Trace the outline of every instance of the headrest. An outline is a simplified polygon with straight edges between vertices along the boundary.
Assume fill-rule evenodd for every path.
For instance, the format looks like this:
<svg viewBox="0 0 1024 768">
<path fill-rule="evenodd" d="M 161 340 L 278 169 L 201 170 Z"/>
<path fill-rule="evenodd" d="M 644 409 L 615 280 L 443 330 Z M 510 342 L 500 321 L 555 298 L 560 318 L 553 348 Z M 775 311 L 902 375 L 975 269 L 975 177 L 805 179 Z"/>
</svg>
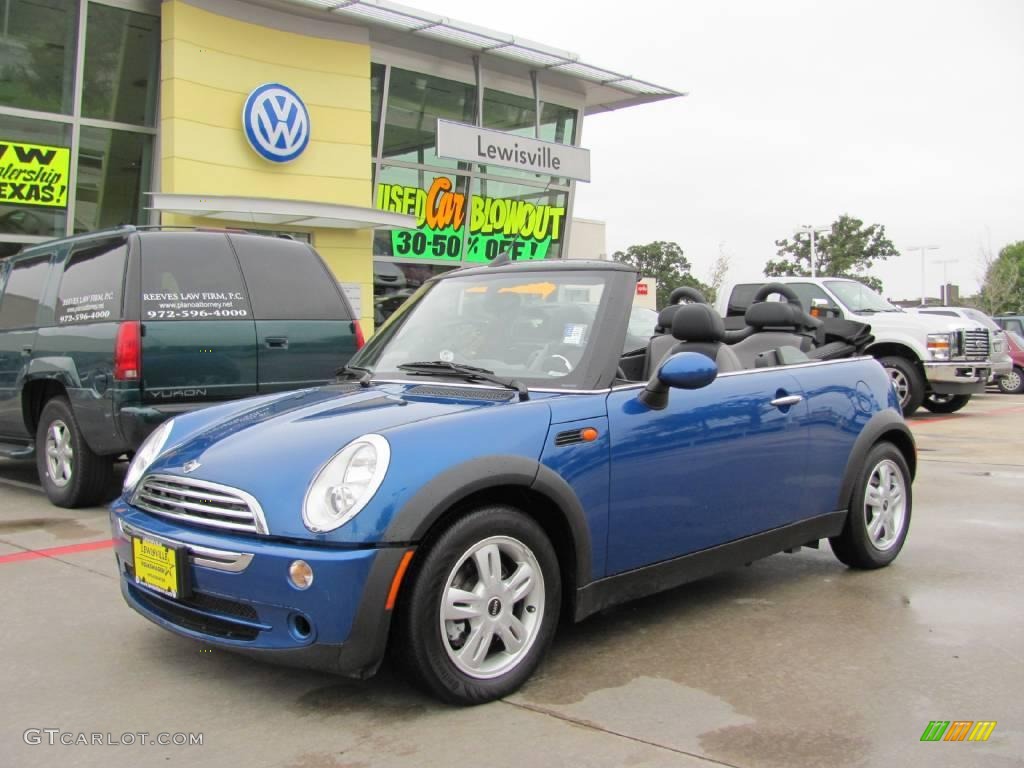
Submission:
<svg viewBox="0 0 1024 768">
<path fill-rule="evenodd" d="M 783 302 L 757 302 L 749 306 L 745 314 L 745 321 L 748 326 L 759 328 L 782 328 L 798 330 L 804 327 L 804 313 L 797 306 Z"/>
<path fill-rule="evenodd" d="M 688 304 L 679 306 L 672 322 L 672 334 L 677 340 L 695 342 L 721 342 L 725 337 L 725 331 L 722 319 L 711 307 L 705 304 Z"/>
<path fill-rule="evenodd" d="M 665 306 L 659 313 L 655 330 L 656 333 L 665 333 L 671 331 L 674 317 L 681 305 L 673 305 Z"/>
</svg>

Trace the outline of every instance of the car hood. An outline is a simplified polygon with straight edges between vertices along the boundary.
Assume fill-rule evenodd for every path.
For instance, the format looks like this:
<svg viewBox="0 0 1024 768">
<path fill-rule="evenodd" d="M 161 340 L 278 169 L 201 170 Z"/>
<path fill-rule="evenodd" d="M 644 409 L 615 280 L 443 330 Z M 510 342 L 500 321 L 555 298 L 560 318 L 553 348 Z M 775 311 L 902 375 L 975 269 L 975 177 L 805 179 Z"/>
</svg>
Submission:
<svg viewBox="0 0 1024 768">
<path fill-rule="evenodd" d="M 202 425 L 184 421 L 174 427 L 166 449 L 145 472 L 184 476 L 184 464 L 194 461 L 199 465 L 186 477 L 214 482 L 244 490 L 259 499 L 302 499 L 309 483 L 321 466 L 353 439 L 368 433 L 388 434 L 390 429 L 473 410 L 506 407 L 512 401 L 460 398 L 418 397 L 399 385 L 380 385 L 354 391 L 329 386 L 290 394 L 276 399 L 262 399 L 238 403 L 246 407 L 230 409 Z"/>
<path fill-rule="evenodd" d="M 967 318 L 938 316 L 934 315 L 923 315 L 912 312 L 884 312 L 875 314 L 867 313 L 858 314 L 850 313 L 851 317 L 855 316 L 860 320 L 871 325 L 874 329 L 883 328 L 903 329 L 905 332 L 923 335 L 930 333 L 946 333 L 958 330 L 970 330 L 985 329 L 983 325 Z"/>
</svg>

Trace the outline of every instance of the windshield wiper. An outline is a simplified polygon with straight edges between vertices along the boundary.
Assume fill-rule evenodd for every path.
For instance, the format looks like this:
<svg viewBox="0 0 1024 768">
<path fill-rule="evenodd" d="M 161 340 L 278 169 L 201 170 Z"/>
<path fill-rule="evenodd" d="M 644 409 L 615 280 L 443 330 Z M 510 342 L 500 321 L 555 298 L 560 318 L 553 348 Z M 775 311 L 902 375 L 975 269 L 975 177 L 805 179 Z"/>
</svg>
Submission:
<svg viewBox="0 0 1024 768">
<path fill-rule="evenodd" d="M 445 375 L 456 376 L 471 381 L 476 380 L 490 382 L 517 391 L 520 401 L 529 400 L 529 392 L 526 386 L 518 380 L 496 376 L 493 371 L 478 367 L 437 360 L 435 361 L 419 361 L 401 364 L 396 367 L 400 370 L 406 371 L 413 375 Z"/>
<path fill-rule="evenodd" d="M 368 368 L 357 366 L 350 366 L 346 365 L 335 370 L 335 376 L 339 377 L 343 376 L 357 378 L 361 388 L 369 388 L 371 381 L 372 372 Z"/>
</svg>

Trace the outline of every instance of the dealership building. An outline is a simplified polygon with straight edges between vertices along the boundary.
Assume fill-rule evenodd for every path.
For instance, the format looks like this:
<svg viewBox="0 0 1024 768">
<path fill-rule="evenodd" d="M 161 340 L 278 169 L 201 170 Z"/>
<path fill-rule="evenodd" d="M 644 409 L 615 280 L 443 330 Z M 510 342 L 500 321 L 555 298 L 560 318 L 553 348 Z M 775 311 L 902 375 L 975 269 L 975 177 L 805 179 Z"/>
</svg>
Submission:
<svg viewBox="0 0 1024 768">
<path fill-rule="evenodd" d="M 405 293 L 434 273 L 508 252 L 521 259 L 566 257 L 572 236 L 574 189 L 589 178 L 589 156 L 582 141 L 584 117 L 681 95 L 676 91 L 582 62 L 576 54 L 382 0 L 0 0 L 0 256 L 12 253 L 29 243 L 126 223 L 233 227 L 311 240 L 351 297 L 369 331 L 374 321 L 374 298 Z"/>
</svg>

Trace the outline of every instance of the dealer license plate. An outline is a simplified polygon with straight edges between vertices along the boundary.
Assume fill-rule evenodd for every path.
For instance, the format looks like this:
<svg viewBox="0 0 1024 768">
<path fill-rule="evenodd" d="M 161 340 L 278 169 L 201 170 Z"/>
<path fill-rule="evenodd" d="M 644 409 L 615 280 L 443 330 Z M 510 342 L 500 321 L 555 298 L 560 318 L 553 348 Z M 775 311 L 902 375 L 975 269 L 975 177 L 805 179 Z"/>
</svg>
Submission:
<svg viewBox="0 0 1024 768">
<path fill-rule="evenodd" d="M 173 598 L 183 597 L 183 568 L 185 549 L 165 545 L 150 539 L 133 537 L 132 542 L 134 561 L 134 578 L 137 583 L 158 591 Z"/>
</svg>

